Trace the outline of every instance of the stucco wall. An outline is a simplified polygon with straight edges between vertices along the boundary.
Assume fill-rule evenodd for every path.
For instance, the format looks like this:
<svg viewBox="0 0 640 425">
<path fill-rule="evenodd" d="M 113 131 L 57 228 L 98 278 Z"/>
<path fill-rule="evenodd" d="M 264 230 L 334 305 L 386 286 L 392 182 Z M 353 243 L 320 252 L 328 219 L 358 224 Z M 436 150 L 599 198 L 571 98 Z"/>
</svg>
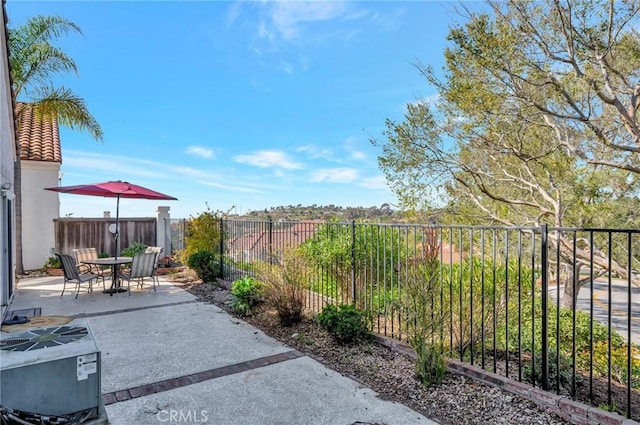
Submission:
<svg viewBox="0 0 640 425">
<path fill-rule="evenodd" d="M 22 204 L 23 226 L 22 230 L 23 242 L 23 262 L 25 270 L 41 269 L 49 254 L 50 250 L 55 246 L 54 233 L 54 219 L 59 218 L 59 204 L 57 192 L 47 191 L 42 188 L 57 186 L 60 167 L 60 163 L 39 161 L 28 161 L 22 160 Z"/>
<path fill-rule="evenodd" d="M 0 6 L 0 185 L 10 185 L 10 189 L 0 189 L 0 304 L 3 315 L 9 300 L 9 295 L 15 286 L 14 269 L 15 271 L 15 244 L 11 236 L 15 234 L 14 216 L 15 210 L 13 202 L 14 196 L 13 187 L 14 179 L 13 166 L 15 158 L 15 140 L 13 111 L 8 61 L 8 53 L 6 48 L 5 17 L 4 0 Z"/>
<path fill-rule="evenodd" d="M 8 58 L 4 31 L 0 27 L 0 142 L 0 176 L 1 183 L 8 182 L 13 183 L 13 166 L 15 155 L 15 146 L 13 128 L 13 112 L 11 98 L 10 83 L 8 69 Z M 4 24 L 4 8 L 0 7 L 2 10 L 2 20 L 0 24 Z"/>
</svg>

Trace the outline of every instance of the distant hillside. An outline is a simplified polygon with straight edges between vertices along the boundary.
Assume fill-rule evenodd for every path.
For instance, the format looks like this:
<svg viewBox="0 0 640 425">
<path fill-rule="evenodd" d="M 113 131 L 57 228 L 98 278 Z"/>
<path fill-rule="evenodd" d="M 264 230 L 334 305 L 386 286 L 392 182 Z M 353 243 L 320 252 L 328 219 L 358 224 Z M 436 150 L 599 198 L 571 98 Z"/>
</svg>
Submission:
<svg viewBox="0 0 640 425">
<path fill-rule="evenodd" d="M 379 208 L 378 206 L 366 207 L 344 207 L 332 205 L 318 205 L 304 206 L 300 205 L 280 206 L 262 210 L 248 212 L 238 218 L 265 220 L 271 219 L 275 221 L 283 220 L 288 221 L 319 220 L 326 220 L 336 219 L 340 221 L 363 220 L 369 220 L 379 222 L 399 221 L 403 215 L 398 211 L 392 210 L 388 204 L 382 204 Z"/>
</svg>

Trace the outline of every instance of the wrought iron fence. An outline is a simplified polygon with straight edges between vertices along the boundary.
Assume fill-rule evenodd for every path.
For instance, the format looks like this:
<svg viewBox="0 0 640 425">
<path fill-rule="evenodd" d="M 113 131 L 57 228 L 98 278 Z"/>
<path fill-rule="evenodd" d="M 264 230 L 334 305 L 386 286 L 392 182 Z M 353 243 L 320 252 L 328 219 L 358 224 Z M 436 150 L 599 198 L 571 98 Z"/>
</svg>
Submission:
<svg viewBox="0 0 640 425">
<path fill-rule="evenodd" d="M 492 227 L 314 222 L 287 222 L 223 220 L 223 268 L 226 279 L 233 280 L 245 275 L 255 275 L 260 264 L 277 264 L 286 249 L 298 249 L 308 262 L 309 308 L 319 312 L 327 303 L 351 303 L 372 313 L 372 331 L 404 341 L 411 330 L 411 289 L 428 290 L 432 340 L 446 346 L 449 356 L 493 372 L 634 417 L 640 415 L 631 408 L 640 402 L 640 360 L 638 322 L 640 318 L 640 262 L 640 231 L 633 229 L 594 229 L 535 227 Z"/>
<path fill-rule="evenodd" d="M 186 228 L 188 220 L 183 218 L 179 219 L 168 219 L 169 232 L 170 236 L 171 244 L 171 255 L 179 251 L 184 250 L 185 246 L 185 240 Z"/>
</svg>

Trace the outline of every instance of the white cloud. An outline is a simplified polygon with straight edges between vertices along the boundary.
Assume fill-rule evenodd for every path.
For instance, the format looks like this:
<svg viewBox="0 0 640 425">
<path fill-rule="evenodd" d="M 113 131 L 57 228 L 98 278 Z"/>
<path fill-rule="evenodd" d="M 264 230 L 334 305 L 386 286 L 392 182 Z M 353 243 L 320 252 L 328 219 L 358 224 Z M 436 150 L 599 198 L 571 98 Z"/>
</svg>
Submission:
<svg viewBox="0 0 640 425">
<path fill-rule="evenodd" d="M 167 166 L 157 162 L 128 157 L 98 153 L 90 153 L 81 151 L 67 150 L 65 153 L 63 165 L 64 170 L 73 173 L 79 171 L 86 175 L 94 175 L 98 171 L 102 171 L 116 177 L 129 175 L 147 178 L 161 178 L 166 176 L 162 169 Z"/>
<path fill-rule="evenodd" d="M 331 161 L 335 161 L 332 150 L 329 148 L 320 148 L 314 145 L 310 144 L 308 145 L 301 146 L 296 149 L 296 153 L 297 152 L 305 153 L 309 158 L 314 159 L 323 159 Z"/>
<path fill-rule="evenodd" d="M 285 153 L 281 151 L 265 150 L 261 150 L 245 155 L 237 155 L 232 159 L 236 162 L 256 166 L 262 168 L 268 168 L 272 167 L 286 169 L 290 170 L 303 168 L 303 164 L 290 160 Z"/>
<path fill-rule="evenodd" d="M 190 167 L 180 166 L 176 166 L 178 167 L 173 167 L 171 171 L 177 175 L 189 177 L 194 178 L 215 178 L 218 177 L 213 175 L 210 172 L 204 171 Z"/>
<path fill-rule="evenodd" d="M 227 8 L 226 20 L 226 24 L 228 28 L 230 26 L 237 21 L 241 14 L 241 8 L 239 3 L 232 3 L 228 9 Z"/>
<path fill-rule="evenodd" d="M 253 193 L 263 193 L 263 191 L 254 188 L 243 186 L 224 184 L 214 182 L 206 181 L 199 181 L 200 184 L 225 190 L 234 192 Z"/>
<path fill-rule="evenodd" d="M 314 1 L 279 1 L 270 3 L 272 6 L 270 18 L 275 29 L 284 40 L 290 41 L 296 39 L 301 31 L 301 27 L 306 23 L 328 21 L 337 18 L 345 12 L 347 6 L 345 2 L 335 1 L 326 2 Z"/>
<path fill-rule="evenodd" d="M 351 168 L 333 168 L 329 169 L 319 169 L 312 173 L 311 178 L 311 182 L 319 182 L 342 183 L 351 183 L 355 181 L 358 177 L 358 170 Z"/>
<path fill-rule="evenodd" d="M 367 158 L 366 154 L 361 151 L 355 150 L 354 149 L 351 153 L 351 159 L 361 161 L 366 160 Z"/>
<path fill-rule="evenodd" d="M 379 190 L 380 189 L 387 190 L 388 188 L 386 180 L 384 176 L 378 176 L 376 177 L 370 177 L 362 179 L 359 185 L 366 188 Z"/>
<path fill-rule="evenodd" d="M 362 143 L 361 139 L 351 136 L 345 139 L 343 148 L 348 152 L 350 160 L 359 161 L 367 161 L 367 155 L 363 151 L 358 148 Z"/>
<path fill-rule="evenodd" d="M 294 67 L 291 63 L 284 61 L 282 61 L 280 67 L 280 69 L 287 73 L 287 74 L 292 75 L 294 72 Z"/>
<path fill-rule="evenodd" d="M 184 150 L 188 154 L 193 155 L 208 159 L 213 159 L 215 156 L 213 150 L 205 147 L 199 146 L 189 146 Z"/>
</svg>

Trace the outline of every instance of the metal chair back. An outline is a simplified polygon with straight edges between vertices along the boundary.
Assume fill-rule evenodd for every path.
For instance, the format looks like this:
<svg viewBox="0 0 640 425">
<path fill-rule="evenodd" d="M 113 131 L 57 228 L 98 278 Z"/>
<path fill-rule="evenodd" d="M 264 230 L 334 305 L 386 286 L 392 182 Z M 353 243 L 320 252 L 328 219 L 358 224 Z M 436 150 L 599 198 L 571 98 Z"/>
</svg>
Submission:
<svg viewBox="0 0 640 425">
<path fill-rule="evenodd" d="M 92 260 L 98 258 L 98 254 L 96 248 L 80 248 L 76 249 L 72 249 L 75 256 L 77 264 L 81 264 L 83 260 Z"/>
<path fill-rule="evenodd" d="M 163 251 L 163 247 L 151 246 L 147 246 L 149 247 L 146 247 L 145 253 L 155 253 L 156 255 L 154 262 L 154 273 L 158 272 L 157 271 L 159 259 Z"/>
<path fill-rule="evenodd" d="M 80 280 L 80 274 L 75 260 L 70 255 L 57 253 L 55 255 L 60 259 L 62 266 L 64 274 L 66 280 Z"/>
<path fill-rule="evenodd" d="M 145 277 L 153 277 L 155 269 L 155 265 L 157 253 L 150 252 L 148 253 L 144 253 L 138 254 L 133 256 L 132 261 L 130 275 L 130 279 Z"/>
</svg>

